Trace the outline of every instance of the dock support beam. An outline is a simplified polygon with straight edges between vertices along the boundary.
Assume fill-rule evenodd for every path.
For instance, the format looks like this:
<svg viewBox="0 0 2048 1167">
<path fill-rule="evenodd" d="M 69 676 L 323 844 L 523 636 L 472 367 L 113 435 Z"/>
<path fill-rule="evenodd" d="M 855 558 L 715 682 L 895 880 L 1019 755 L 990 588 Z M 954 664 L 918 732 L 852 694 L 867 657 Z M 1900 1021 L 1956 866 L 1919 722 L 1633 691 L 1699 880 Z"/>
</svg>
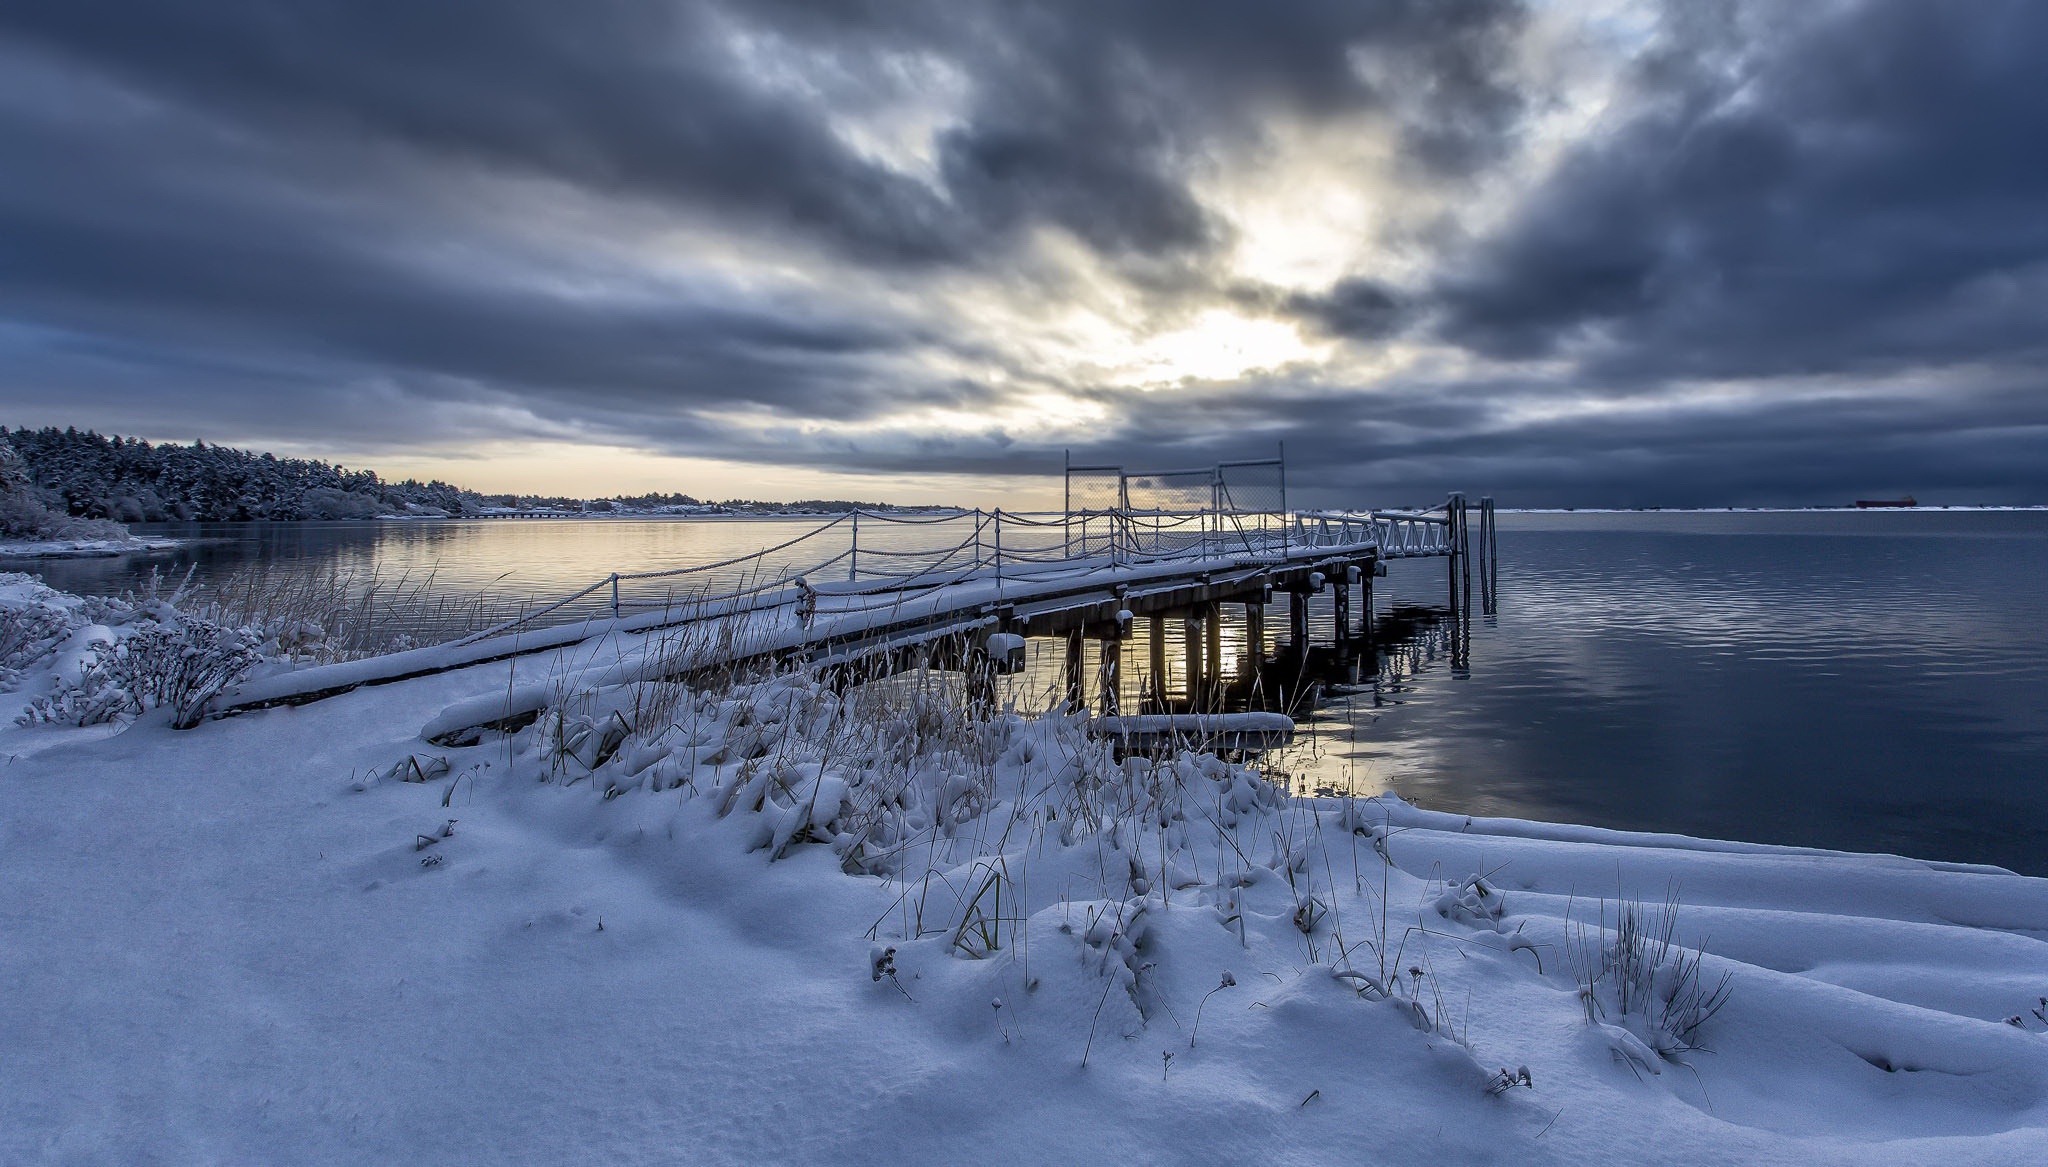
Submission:
<svg viewBox="0 0 2048 1167">
<path fill-rule="evenodd" d="M 1352 637 L 1351 624 L 1351 595 L 1350 568 L 1345 567 L 1333 582 L 1335 586 L 1333 596 L 1335 616 L 1336 641 L 1341 651 L 1346 650 Z"/>
<path fill-rule="evenodd" d="M 1202 709 L 1202 694 L 1204 690 L 1203 662 L 1205 657 L 1203 620 L 1199 609 L 1189 609 L 1183 620 L 1183 642 L 1186 698 L 1190 712 Z"/>
<path fill-rule="evenodd" d="M 1461 569 L 1464 565 L 1462 521 L 1465 509 L 1463 496 L 1453 492 L 1446 503 L 1446 541 L 1450 551 L 1446 558 L 1447 570 L 1448 606 L 1454 622 L 1461 617 L 1459 582 Z M 1469 587 L 1469 576 L 1466 581 Z"/>
<path fill-rule="evenodd" d="M 1065 688 L 1065 706 L 1069 712 L 1078 712 L 1085 708 L 1086 696 L 1084 681 L 1084 640 L 1082 630 L 1076 628 L 1067 634 L 1065 650 L 1064 674 Z"/>
<path fill-rule="evenodd" d="M 987 653 L 972 646 L 963 645 L 957 651 L 957 657 L 964 665 L 969 700 L 971 704 L 985 710 L 995 708 L 997 698 L 996 673 L 994 663 Z"/>
<path fill-rule="evenodd" d="M 1167 678 L 1165 642 L 1165 621 L 1163 615 L 1155 614 L 1148 617 L 1148 655 L 1150 712 L 1165 712 L 1167 707 L 1166 688 Z"/>
<path fill-rule="evenodd" d="M 1204 622 L 1206 635 L 1204 676 L 1207 680 L 1207 690 L 1204 695 L 1203 712 L 1222 708 L 1223 677 L 1221 643 L 1222 624 L 1220 603 L 1212 602 L 1205 606 Z"/>
<path fill-rule="evenodd" d="M 1309 646 L 1309 594 L 1304 591 L 1294 591 L 1289 594 L 1290 633 L 1294 652 L 1305 655 Z"/>
<path fill-rule="evenodd" d="M 1117 716 L 1120 712 L 1120 697 L 1122 637 L 1120 631 L 1109 632 L 1100 639 L 1100 710 L 1104 716 Z"/>
<path fill-rule="evenodd" d="M 1481 562 L 1482 613 L 1486 615 L 1498 614 L 1496 590 L 1497 568 L 1496 521 L 1494 500 L 1490 497 L 1483 497 L 1480 501 L 1481 515 L 1479 538 Z"/>
</svg>

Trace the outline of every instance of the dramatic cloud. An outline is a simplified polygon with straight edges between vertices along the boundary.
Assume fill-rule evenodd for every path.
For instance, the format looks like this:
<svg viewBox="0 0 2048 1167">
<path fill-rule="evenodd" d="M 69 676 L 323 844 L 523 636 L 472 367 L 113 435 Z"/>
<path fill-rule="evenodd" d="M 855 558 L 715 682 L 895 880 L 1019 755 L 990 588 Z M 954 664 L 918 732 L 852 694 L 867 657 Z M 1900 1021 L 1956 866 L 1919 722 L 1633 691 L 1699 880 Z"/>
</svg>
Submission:
<svg viewBox="0 0 2048 1167">
<path fill-rule="evenodd" d="M 0 385 L 10 420 L 421 459 L 507 442 L 753 463 L 763 484 L 792 466 L 855 475 L 1020 476 L 1056 467 L 1060 449 L 1138 463 L 1261 454 L 1278 441 L 1328 502 L 1420 497 L 1454 486 L 1534 503 L 1828 501 L 1871 491 L 2038 501 L 2047 493 L 2048 159 L 2033 140 L 2048 86 L 2031 50 L 2048 41 L 2048 14 L 2031 2 L 1638 5 L 1625 0 L 1302 0 L 1249 7 L 1220 0 L 907 0 L 294 2 L 69 0 L 0 14 Z"/>
</svg>

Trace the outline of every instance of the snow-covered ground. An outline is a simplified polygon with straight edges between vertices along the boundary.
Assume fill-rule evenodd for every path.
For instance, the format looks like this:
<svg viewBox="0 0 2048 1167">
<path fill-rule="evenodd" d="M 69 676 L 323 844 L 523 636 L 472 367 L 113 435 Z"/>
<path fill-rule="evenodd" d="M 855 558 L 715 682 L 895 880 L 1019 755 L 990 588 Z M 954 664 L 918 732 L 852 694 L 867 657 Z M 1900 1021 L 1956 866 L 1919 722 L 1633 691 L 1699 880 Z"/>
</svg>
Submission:
<svg viewBox="0 0 2048 1167">
<path fill-rule="evenodd" d="M 0 740 L 0 1162 L 1322 1163 L 1335 1162 L 2009 1164 L 2039 1161 L 2048 1145 L 2047 882 L 1983 868 L 1446 815 L 1382 800 L 1293 799 L 1249 770 L 1204 755 L 1119 760 L 1073 720 L 974 710 L 932 677 L 835 693 L 794 677 L 695 691 L 645 682 L 563 691 L 534 725 L 443 748 L 419 736 L 446 708 L 555 677 L 608 675 L 588 665 L 619 646 L 585 645 L 172 731 L 166 709 L 94 727 L 8 724 Z M 58 645 L 8 676 L 21 705 L 87 659 L 78 604 L 15 578 L 0 589 L 0 608 L 71 611 Z M 1615 925 L 1629 903 L 1648 904 L 1650 935 L 1616 946 Z M 1653 924 L 1676 901 L 1674 945 L 1660 949 Z"/>
</svg>

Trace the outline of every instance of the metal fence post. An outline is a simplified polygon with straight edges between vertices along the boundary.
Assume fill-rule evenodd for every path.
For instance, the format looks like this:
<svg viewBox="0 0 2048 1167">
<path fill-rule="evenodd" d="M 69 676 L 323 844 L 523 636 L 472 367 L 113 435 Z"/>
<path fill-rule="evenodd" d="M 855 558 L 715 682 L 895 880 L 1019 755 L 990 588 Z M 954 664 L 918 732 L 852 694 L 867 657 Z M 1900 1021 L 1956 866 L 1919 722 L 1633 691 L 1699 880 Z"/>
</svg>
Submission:
<svg viewBox="0 0 2048 1167">
<path fill-rule="evenodd" d="M 614 618 L 618 618 L 620 614 L 619 573 L 615 572 L 610 575 L 611 591 L 611 605 Z"/>
<path fill-rule="evenodd" d="M 852 528 L 852 538 L 849 556 L 849 570 L 848 579 L 850 583 L 857 580 L 859 519 L 860 513 L 857 509 L 852 512 L 851 524 Z"/>
<path fill-rule="evenodd" d="M 1071 451 L 1064 451 L 1063 491 L 1063 548 L 1062 559 L 1072 558 L 1072 539 L 1071 526 L 1072 522 L 1071 459 Z M 1085 544 L 1085 521 L 1084 523 L 1084 546 Z"/>
</svg>

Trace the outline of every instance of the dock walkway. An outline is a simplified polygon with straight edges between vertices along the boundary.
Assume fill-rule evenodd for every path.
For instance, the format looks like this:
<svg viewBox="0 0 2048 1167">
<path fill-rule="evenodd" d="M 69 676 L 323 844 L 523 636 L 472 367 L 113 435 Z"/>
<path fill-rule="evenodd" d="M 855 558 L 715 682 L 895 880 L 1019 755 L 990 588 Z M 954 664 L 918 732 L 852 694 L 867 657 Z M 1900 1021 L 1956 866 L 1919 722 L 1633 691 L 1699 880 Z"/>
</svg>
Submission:
<svg viewBox="0 0 2048 1167">
<path fill-rule="evenodd" d="M 1345 609 L 1354 583 L 1365 589 L 1387 559 L 1447 558 L 1453 591 L 1474 545 L 1462 496 L 1426 511 L 1302 512 L 1271 514 L 1110 510 L 1039 513 L 980 511 L 911 520 L 881 512 L 850 512 L 770 548 L 736 559 L 655 572 L 614 573 L 529 614 L 450 643 L 255 678 L 214 700 L 207 718 L 318 700 L 359 688 L 607 640 L 628 649 L 604 670 L 611 683 L 763 662 L 879 674 L 910 658 L 982 661 L 998 673 L 1020 665 L 1024 637 L 1065 636 L 1069 641 L 1070 696 L 1085 705 L 1078 666 L 1082 637 L 1098 638 L 1110 663 L 1136 616 L 1152 617 L 1154 655 L 1161 653 L 1158 616 L 1180 615 L 1190 621 L 1190 645 L 1199 643 L 1199 626 L 1222 603 L 1241 603 L 1256 617 L 1277 591 L 1304 597 L 1337 586 Z M 1480 554 L 1490 559 L 1491 500 L 1481 502 Z M 1102 686 L 1105 713 L 1115 714 L 1113 663 Z M 1305 604 L 1293 603 L 1299 642 L 1306 637 Z"/>
</svg>

